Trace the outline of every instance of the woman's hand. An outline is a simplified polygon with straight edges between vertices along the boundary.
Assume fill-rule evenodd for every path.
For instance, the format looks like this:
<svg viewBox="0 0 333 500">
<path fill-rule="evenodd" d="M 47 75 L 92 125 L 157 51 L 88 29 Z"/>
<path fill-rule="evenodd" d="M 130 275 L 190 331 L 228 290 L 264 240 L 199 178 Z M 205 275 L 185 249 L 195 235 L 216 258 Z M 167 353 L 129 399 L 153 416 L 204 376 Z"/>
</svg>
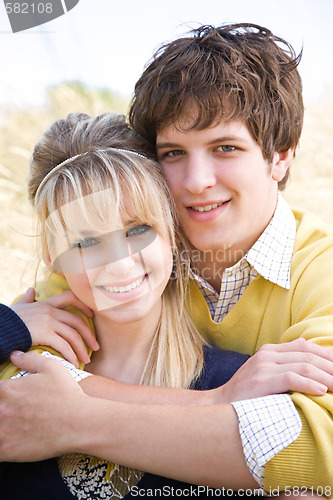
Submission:
<svg viewBox="0 0 333 500">
<path fill-rule="evenodd" d="M 227 383 L 220 387 L 212 390 L 215 403 L 225 403 L 292 391 L 300 392 L 319 396 L 325 394 L 328 390 L 333 392 L 333 351 L 301 338 L 291 342 L 279 344 L 267 344 L 261 347 L 252 357 L 248 359 Z"/>
<path fill-rule="evenodd" d="M 64 310 L 66 307 L 73 306 L 79 309 L 87 316 L 93 318 L 93 312 L 74 295 L 70 290 L 42 301 L 34 302 L 35 292 L 31 287 L 22 298 L 14 304 L 11 307 L 23 320 L 30 332 L 33 346 L 42 345 L 50 346 L 59 352 L 67 360 L 76 366 L 78 366 L 77 358 L 86 364 L 90 361 L 84 342 L 93 350 L 98 350 L 99 346 L 92 331 L 86 323 L 80 316 Z"/>
</svg>

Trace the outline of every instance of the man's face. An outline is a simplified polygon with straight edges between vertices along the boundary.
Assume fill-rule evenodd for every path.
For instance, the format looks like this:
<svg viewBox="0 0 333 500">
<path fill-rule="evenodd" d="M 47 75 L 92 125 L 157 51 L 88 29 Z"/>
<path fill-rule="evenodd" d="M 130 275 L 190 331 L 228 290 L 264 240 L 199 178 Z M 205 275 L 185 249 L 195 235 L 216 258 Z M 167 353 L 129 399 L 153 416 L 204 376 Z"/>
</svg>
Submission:
<svg viewBox="0 0 333 500">
<path fill-rule="evenodd" d="M 222 123 L 202 130 L 179 131 L 173 124 L 157 133 L 157 149 L 158 157 L 175 200 L 181 225 L 193 246 L 202 251 L 228 251 L 230 263 L 236 262 L 249 250 L 268 224 L 274 212 L 277 200 L 278 181 L 282 179 L 289 165 L 291 154 L 281 155 L 275 153 L 272 165 L 264 160 L 261 149 L 251 135 L 247 127 L 240 122 Z"/>
</svg>

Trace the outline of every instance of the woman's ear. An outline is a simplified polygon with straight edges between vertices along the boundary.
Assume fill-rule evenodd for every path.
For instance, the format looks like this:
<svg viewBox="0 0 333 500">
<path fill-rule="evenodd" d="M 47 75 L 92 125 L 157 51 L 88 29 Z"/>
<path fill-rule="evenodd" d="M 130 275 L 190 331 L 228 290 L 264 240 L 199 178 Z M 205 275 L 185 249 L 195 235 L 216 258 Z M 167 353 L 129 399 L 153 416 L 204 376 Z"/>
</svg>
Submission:
<svg viewBox="0 0 333 500">
<path fill-rule="evenodd" d="M 274 155 L 271 170 L 271 175 L 273 180 L 279 182 L 284 178 L 287 171 L 291 163 L 294 153 L 294 147 L 284 152 L 275 152 Z"/>
<path fill-rule="evenodd" d="M 44 250 L 43 253 L 42 257 L 45 264 L 50 271 L 54 272 L 51 260 L 50 255 L 48 251 L 49 250 Z"/>
</svg>

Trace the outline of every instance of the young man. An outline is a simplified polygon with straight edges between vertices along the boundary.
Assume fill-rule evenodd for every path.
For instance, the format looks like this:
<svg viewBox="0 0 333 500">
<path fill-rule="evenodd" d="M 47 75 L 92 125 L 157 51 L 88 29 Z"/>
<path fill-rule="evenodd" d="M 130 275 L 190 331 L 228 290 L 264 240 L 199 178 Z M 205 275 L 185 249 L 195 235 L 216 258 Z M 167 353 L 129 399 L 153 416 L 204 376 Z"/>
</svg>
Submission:
<svg viewBox="0 0 333 500">
<path fill-rule="evenodd" d="M 220 28 L 202 27 L 194 33 L 194 38 L 185 38 L 163 46 L 137 83 L 130 115 L 131 124 L 150 142 L 156 144 L 157 154 L 176 202 L 181 225 L 192 246 L 193 278 L 191 293 L 191 307 L 196 324 L 209 340 L 223 347 L 253 354 L 262 344 L 286 342 L 301 336 L 332 348 L 333 321 L 332 266 L 332 230 L 309 214 L 293 213 L 276 191 L 285 187 L 291 160 L 300 137 L 303 120 L 303 107 L 301 81 L 297 69 L 298 59 L 289 45 L 259 26 L 232 25 Z M 265 467 L 265 480 L 278 483 L 283 475 L 283 467 L 289 467 L 300 484 L 308 472 L 309 451 L 314 462 L 320 464 L 315 474 L 325 483 L 331 473 L 327 441 L 333 437 L 331 414 L 333 399 L 327 395 L 320 400 L 294 393 L 295 421 L 300 417 L 303 423 L 302 436 Z"/>
<path fill-rule="evenodd" d="M 40 375 L 0 386 L 1 413 L 12 417 L 11 423 L 4 417 L 0 420 L 1 458 L 18 460 L 19 446 L 10 435 L 23 426 L 34 437 L 33 419 L 48 438 L 42 449 L 32 438 L 20 443 L 23 460 L 30 456 L 35 459 L 75 450 L 87 452 L 138 468 L 188 481 L 233 488 L 252 487 L 259 482 L 269 493 L 274 488 L 322 488 L 324 495 L 331 496 L 333 473 L 331 455 L 333 443 L 333 398 L 327 390 L 332 391 L 332 352 L 319 347 L 333 347 L 333 231 L 311 215 L 291 211 L 277 190 L 285 185 L 289 167 L 302 130 L 303 108 L 300 78 L 297 69 L 298 60 L 289 45 L 263 28 L 246 25 L 232 25 L 219 28 L 201 27 L 192 37 L 177 40 L 161 48 L 138 82 L 130 112 L 130 122 L 147 140 L 156 145 L 157 154 L 176 202 L 181 225 L 189 241 L 193 276 L 189 303 L 195 322 L 209 340 L 225 348 L 253 354 L 266 343 L 283 345 L 261 349 L 252 360 L 253 373 L 241 370 L 224 391 L 225 401 L 249 397 L 249 390 L 282 376 L 287 388 L 302 391 L 299 384 L 305 377 L 322 384 L 315 397 L 295 392 L 291 394 L 214 406 L 170 407 L 117 403 L 88 398 L 76 388 L 67 389 L 60 400 L 58 383 L 42 396 L 35 390 L 52 380 L 51 372 L 61 372 L 30 355 L 14 359 L 21 368 L 41 370 Z M 28 387 L 36 407 L 48 398 L 41 415 L 18 399 Z M 55 418 L 61 419 L 67 440 L 50 429 Z M 79 434 L 69 426 L 79 407 L 87 418 L 78 417 Z M 117 436 L 125 432 L 128 436 L 128 449 L 117 449 Z M 72 397 L 72 408 L 66 417 L 58 408 Z M 122 401 L 145 402 L 127 392 Z M 284 344 L 300 337 L 313 341 L 308 343 Z M 82 442 L 83 428 L 88 438 Z"/>
</svg>

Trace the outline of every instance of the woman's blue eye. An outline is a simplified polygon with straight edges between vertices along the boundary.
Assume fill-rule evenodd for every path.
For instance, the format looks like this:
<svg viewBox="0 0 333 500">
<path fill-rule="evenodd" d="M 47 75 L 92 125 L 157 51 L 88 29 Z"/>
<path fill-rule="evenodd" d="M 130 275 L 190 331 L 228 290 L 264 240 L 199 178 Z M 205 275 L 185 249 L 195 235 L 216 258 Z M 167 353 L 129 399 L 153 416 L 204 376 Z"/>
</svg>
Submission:
<svg viewBox="0 0 333 500">
<path fill-rule="evenodd" d="M 131 227 L 126 233 L 126 236 L 129 237 L 136 236 L 140 236 L 146 233 L 152 229 L 152 227 L 147 225 L 139 225 Z"/>
<path fill-rule="evenodd" d="M 79 248 L 83 249 L 92 247 L 93 246 L 98 245 L 100 242 L 101 241 L 94 237 L 88 237 L 74 243 L 73 246 L 73 248 Z"/>
</svg>

